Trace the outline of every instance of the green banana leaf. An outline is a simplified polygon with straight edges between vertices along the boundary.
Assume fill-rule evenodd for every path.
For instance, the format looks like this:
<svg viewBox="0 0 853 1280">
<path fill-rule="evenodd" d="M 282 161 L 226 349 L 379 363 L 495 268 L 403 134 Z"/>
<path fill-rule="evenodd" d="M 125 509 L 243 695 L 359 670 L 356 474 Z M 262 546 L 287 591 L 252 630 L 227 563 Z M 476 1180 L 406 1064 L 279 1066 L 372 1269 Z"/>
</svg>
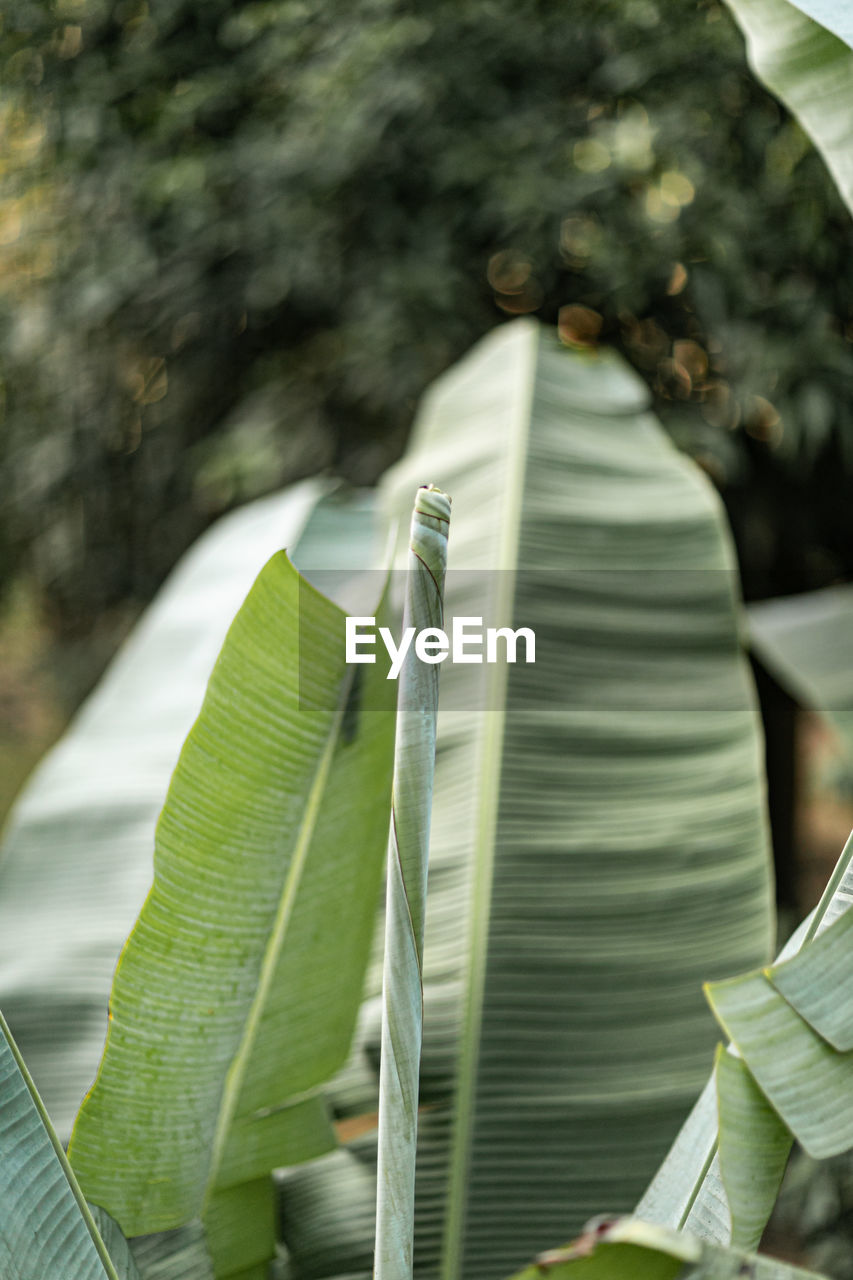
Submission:
<svg viewBox="0 0 853 1280">
<path fill-rule="evenodd" d="M 669 1143 L 707 1073 L 717 1036 L 701 997 L 701 981 L 768 958 L 772 917 L 759 729 L 750 680 L 739 648 L 735 564 L 720 504 L 703 476 L 672 446 L 649 411 L 646 389 L 614 354 L 571 354 L 534 323 L 519 320 L 496 331 L 427 395 L 408 454 L 383 486 L 386 510 L 402 515 L 414 482 L 438 478 L 455 498 L 445 616 L 483 616 L 487 625 L 534 628 L 536 664 L 446 665 L 442 677 L 424 964 L 425 1013 L 416 1209 L 415 1276 L 492 1280 L 580 1227 L 593 1211 L 630 1209 Z M 370 1159 L 362 1146 L 280 1177 L 283 1230 L 295 1279 L 348 1274 L 369 1249 L 354 1242 L 354 1224 L 368 1217 Z M 351 1060 L 331 1094 L 342 1114 L 376 1110 L 377 978 L 363 1012 Z"/>
<path fill-rule="evenodd" d="M 719 1022 L 732 1040 L 761 1091 L 782 1120 L 811 1156 L 822 1159 L 853 1148 L 853 1122 L 848 1102 L 853 1086 L 853 980 L 853 913 L 847 912 L 816 939 L 805 943 L 797 955 L 772 967 L 708 986 L 707 997 Z"/>
<path fill-rule="evenodd" d="M 240 510 L 217 523 L 184 557 L 58 745 L 45 758 L 15 806 L 0 849 L 0 1004 L 61 1139 L 67 1143 L 80 1102 L 94 1079 L 105 1040 L 107 1004 L 116 961 L 151 886 L 155 824 L 182 744 L 197 715 L 211 671 L 231 621 L 263 564 L 281 547 L 298 544 L 327 487 L 313 480 Z"/>
<path fill-rule="evenodd" d="M 513 1280 L 620 1280 L 738 1280 L 743 1277 L 762 1280 L 822 1280 L 817 1274 L 778 1260 L 713 1245 L 683 1233 L 677 1233 L 630 1217 L 593 1223 L 574 1244 L 541 1256 L 535 1264 L 516 1275 Z"/>
<path fill-rule="evenodd" d="M 853 100 L 853 31 L 848 0 L 797 0 L 796 4 L 783 0 L 726 0 L 745 35 L 749 60 L 757 76 L 775 93 L 796 116 L 821 153 L 849 209 L 853 210 Z"/>
<path fill-rule="evenodd" d="M 321 572 L 324 587 L 343 597 L 351 574 L 343 571 L 375 561 L 372 504 L 363 494 L 328 492 L 329 485 L 313 481 L 252 505 L 219 522 L 185 558 L 61 743 L 48 758 L 21 799 L 9 829 L 0 866 L 0 986 L 48 1098 L 49 1109 L 67 1138 L 74 1114 L 97 1069 L 106 1030 L 107 1001 L 116 960 L 151 880 L 155 822 L 181 742 L 197 713 L 216 654 L 235 611 L 265 559 L 280 545 L 290 543 L 300 564 Z M 181 1232 L 132 1241 L 143 1280 L 166 1274 L 201 1280 L 211 1274 L 206 1250 Z M 220 1251 L 247 1231 L 247 1224 L 235 1232 L 234 1217 L 246 1212 L 233 1195 L 222 1197 L 209 1228 Z M 268 1226 L 258 1236 L 268 1257 L 272 1217 L 267 1205 Z M 350 713 L 345 730 L 350 734 L 357 721 Z M 381 786 L 381 769 L 372 783 Z"/>
<path fill-rule="evenodd" d="M 306 584 L 282 553 L 266 564 L 228 632 L 199 715 L 180 756 L 157 828 L 154 884 L 119 962 L 111 997 L 109 1032 L 100 1071 L 75 1123 L 68 1155 L 89 1200 L 107 1209 L 129 1237 L 174 1228 L 204 1214 L 217 1276 L 240 1273 L 274 1255 L 270 1170 L 332 1148 L 335 1141 L 318 1087 L 346 1058 L 373 926 L 387 827 L 390 792 L 394 687 L 380 664 L 366 669 L 361 715 L 348 716 L 354 671 L 343 659 L 344 612 Z"/>
<path fill-rule="evenodd" d="M 853 630 L 853 586 L 841 585 L 814 592 L 752 604 L 747 611 L 751 647 L 765 666 L 791 695 L 804 705 L 819 710 L 840 733 L 842 744 L 848 754 L 853 754 L 853 672 L 850 655 L 850 637 Z"/>
<path fill-rule="evenodd" d="M 0 1015 L 0 1230 L 0 1276 L 8 1280 L 140 1280 L 124 1240 L 109 1233 L 113 1250 L 108 1250 L 78 1186 L 4 1018 Z"/>
<path fill-rule="evenodd" d="M 720 1170 L 732 1222 L 731 1239 L 735 1246 L 752 1250 L 757 1249 L 777 1198 L 793 1142 L 790 1130 L 764 1096 L 743 1059 L 720 1044 L 715 1062 L 718 1113 Z"/>
<path fill-rule="evenodd" d="M 779 1118 L 775 1126 L 764 1105 L 754 1107 L 750 1116 L 736 1097 L 731 1083 L 712 1077 L 636 1209 L 637 1217 L 674 1229 L 685 1229 L 707 1240 L 725 1244 L 732 1240 L 732 1223 L 749 1222 L 752 1241 L 769 1216 L 783 1164 L 784 1128 L 815 1153 L 825 1155 L 853 1144 L 853 1135 L 845 1122 L 849 1108 L 840 1100 L 852 1085 L 849 1042 L 853 999 L 849 979 L 853 917 L 847 916 L 853 897 L 853 838 L 851 834 L 818 906 L 793 934 L 772 967 L 709 987 L 709 998 L 724 1028 L 731 1033 L 760 1092 Z M 746 1162 L 755 1161 L 751 1181 Z M 718 1118 L 716 1088 L 722 1094 Z M 758 1157 L 762 1147 L 770 1166 Z M 727 1170 L 726 1143 L 730 1153 Z"/>
<path fill-rule="evenodd" d="M 139 1237 L 126 1241 L 118 1226 L 106 1212 L 96 1206 L 90 1208 L 99 1230 L 112 1256 L 117 1257 L 123 1240 L 125 1249 L 129 1251 L 140 1280 L 214 1280 L 214 1272 L 203 1224 L 199 1219 L 178 1229 Z"/>
<path fill-rule="evenodd" d="M 835 34 L 853 48 L 853 13 L 843 0 L 793 0 L 797 8 Z"/>
</svg>

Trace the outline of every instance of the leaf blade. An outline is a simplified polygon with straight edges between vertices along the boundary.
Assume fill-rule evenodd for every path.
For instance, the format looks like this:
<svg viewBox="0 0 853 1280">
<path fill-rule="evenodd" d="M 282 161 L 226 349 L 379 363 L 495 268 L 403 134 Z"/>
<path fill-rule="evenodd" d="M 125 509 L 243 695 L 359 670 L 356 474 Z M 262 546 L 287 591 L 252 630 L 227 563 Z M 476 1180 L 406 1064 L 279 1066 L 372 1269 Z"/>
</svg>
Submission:
<svg viewBox="0 0 853 1280">
<path fill-rule="evenodd" d="M 267 564 L 234 622 L 209 687 L 201 715 L 182 753 L 158 828 L 154 887 L 120 963 L 114 988 L 110 1038 L 98 1082 L 81 1110 L 72 1141 L 72 1157 L 93 1199 L 105 1205 L 131 1236 L 171 1228 L 197 1217 L 214 1192 L 270 1172 L 268 1131 L 280 1162 L 304 1158 L 335 1143 L 328 1122 L 294 1126 L 302 1144 L 282 1151 L 280 1121 L 293 1094 L 311 1093 L 344 1057 L 358 1000 L 360 953 L 365 960 L 382 852 L 383 813 L 364 798 L 372 820 L 350 835 L 338 880 L 331 884 L 324 850 L 346 830 L 341 798 L 358 778 L 369 799 L 383 795 L 390 777 L 390 718 L 382 704 L 381 669 L 374 678 L 381 701 L 363 716 L 355 740 L 343 744 L 340 732 L 351 680 L 343 654 L 343 613 L 302 581 L 282 554 Z M 308 958 L 317 961 L 316 981 L 298 987 L 283 981 L 299 936 L 313 945 Z M 256 1121 L 265 1134 L 250 1160 L 239 1161 L 229 1143 L 233 1120 Z M 310 1015 L 319 983 L 329 1021 L 302 1043 L 298 1032 Z M 119 1142 L 124 1154 L 119 1187 L 109 1171 Z M 329 910 L 328 931 L 318 928 L 318 912 Z"/>
<path fill-rule="evenodd" d="M 4 1018 L 0 1014 L 0 1206 L 0 1262 L 3 1276 L 15 1280 L 37 1275 L 47 1280 L 119 1280 L 119 1275 L 84 1200 Z M 132 1261 L 126 1256 L 120 1280 L 138 1280 Z"/>
<path fill-rule="evenodd" d="M 607 1204 L 629 1208 L 706 1074 L 716 1036 L 699 997 L 709 967 L 737 967 L 769 957 L 770 895 L 755 710 L 738 647 L 733 559 L 718 505 L 706 483 L 660 434 L 638 380 L 613 356 L 575 357 L 527 321 L 494 333 L 429 393 L 416 426 L 411 453 L 386 483 L 386 507 L 395 511 L 423 475 L 439 475 L 454 495 L 455 512 L 446 601 L 447 615 L 482 616 L 486 625 L 533 626 L 539 642 L 534 666 L 445 668 L 442 684 L 424 973 L 425 1022 L 417 1185 L 416 1276 L 492 1278 L 567 1231 Z M 368 1004 L 352 1065 L 333 1093 L 352 1114 L 376 1109 L 365 1067 L 376 1051 L 377 1023 Z M 502 518 L 519 508 L 518 546 L 504 547 Z M 321 1249 L 328 1256 L 335 1214 L 324 1208 Z M 666 912 L 655 899 L 653 884 L 665 884 Z M 350 1224 L 341 1220 L 339 1237 L 351 1248 Z M 671 955 L 691 956 L 674 975 Z"/>
<path fill-rule="evenodd" d="M 790 1132 L 759 1089 L 745 1064 L 721 1045 L 718 1049 L 715 1064 L 720 1135 L 719 1148 L 721 1173 L 732 1221 L 731 1241 L 734 1246 L 747 1250 L 757 1249 L 776 1200 L 793 1141 Z"/>
<path fill-rule="evenodd" d="M 853 123 L 853 54 L 849 42 L 849 17 L 841 4 L 801 0 L 794 4 L 784 0 L 726 0 L 747 39 L 748 57 L 757 76 L 793 111 L 821 153 L 849 209 L 853 210 L 853 155 L 848 143 Z"/>
</svg>

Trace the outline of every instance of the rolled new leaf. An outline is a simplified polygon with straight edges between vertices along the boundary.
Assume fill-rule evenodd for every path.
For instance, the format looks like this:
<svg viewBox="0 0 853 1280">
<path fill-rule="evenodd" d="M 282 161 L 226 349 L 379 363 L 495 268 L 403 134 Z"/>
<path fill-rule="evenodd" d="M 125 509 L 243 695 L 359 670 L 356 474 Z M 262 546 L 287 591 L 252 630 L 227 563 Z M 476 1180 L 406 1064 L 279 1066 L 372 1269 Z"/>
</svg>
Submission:
<svg viewBox="0 0 853 1280">
<path fill-rule="evenodd" d="M 375 1280 L 409 1280 L 412 1274 L 415 1163 L 419 1074 L 423 1011 L 422 965 L 429 834 L 435 754 L 435 733 L 439 666 L 422 660 L 411 647 L 400 674 L 390 832 L 388 853 L 380 1083 Z M 420 631 L 441 627 L 450 499 L 432 485 L 418 490 L 411 525 L 407 587 L 403 627 Z"/>
</svg>

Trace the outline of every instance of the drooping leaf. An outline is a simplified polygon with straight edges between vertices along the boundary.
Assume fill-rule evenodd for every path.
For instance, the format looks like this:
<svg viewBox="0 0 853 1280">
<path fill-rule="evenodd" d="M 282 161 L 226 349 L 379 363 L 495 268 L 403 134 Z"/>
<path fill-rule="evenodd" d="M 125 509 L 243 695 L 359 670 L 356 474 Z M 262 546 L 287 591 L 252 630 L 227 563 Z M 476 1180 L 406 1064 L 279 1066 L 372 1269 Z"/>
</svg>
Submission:
<svg viewBox="0 0 853 1280">
<path fill-rule="evenodd" d="M 849 145 L 853 124 L 853 54 L 849 5 L 843 0 L 772 0 L 726 0 L 746 37 L 749 60 L 758 76 L 796 116 L 822 154 L 847 206 L 853 210 L 853 148 Z"/>
<path fill-rule="evenodd" d="M 849 910 L 792 959 L 775 965 L 769 969 L 767 976 L 774 987 L 813 1029 L 835 1049 L 844 1052 L 853 1049 L 853 914 Z"/>
<path fill-rule="evenodd" d="M 520 321 L 493 334 L 427 395 L 408 455 L 386 484 L 387 507 L 402 514 L 414 482 L 437 475 L 454 495 L 454 526 L 446 593 L 446 616 L 483 616 L 485 626 L 534 629 L 537 661 L 445 667 L 442 683 L 424 965 L 425 1018 L 416 1207 L 415 1276 L 493 1280 L 605 1207 L 630 1208 L 704 1079 L 716 1036 L 700 997 L 701 980 L 768 955 L 771 914 L 757 719 L 738 641 L 735 567 L 719 503 L 706 481 L 670 444 L 647 409 L 646 390 L 613 354 L 573 355 L 536 325 Z M 315 1242 L 328 1276 L 347 1273 L 357 1169 L 336 1223 L 334 1189 L 348 1171 L 335 1159 L 324 1191 L 321 1166 L 287 1175 L 286 1204 L 310 1177 L 318 1205 Z M 376 1000 L 363 1013 L 354 1053 L 332 1096 L 347 1112 L 375 1112 Z M 313 1276 L 310 1247 L 300 1229 L 300 1276 Z"/>
<path fill-rule="evenodd" d="M 817 1274 L 775 1259 L 712 1245 L 688 1234 L 673 1231 L 632 1218 L 620 1218 L 592 1224 L 573 1245 L 541 1255 L 535 1264 L 519 1273 L 513 1280 L 670 1280 L 766 1280 L 822 1280 Z"/>
<path fill-rule="evenodd" d="M 176 1227 L 204 1214 L 217 1275 L 236 1274 L 272 1256 L 273 1222 L 271 1168 L 326 1151 L 334 1141 L 318 1088 L 345 1057 L 355 1017 L 370 937 L 386 836 L 393 734 L 393 688 L 380 665 L 366 669 L 363 713 L 344 726 L 354 672 L 344 662 L 343 613 L 301 579 L 283 554 L 267 564 L 231 626 L 197 721 L 181 754 L 157 830 L 154 885 L 120 961 L 112 993 L 110 1031 L 99 1077 L 77 1116 L 70 1156 L 89 1198 L 109 1210 L 130 1236 Z"/>
<path fill-rule="evenodd" d="M 637 1206 L 637 1216 L 674 1229 L 684 1228 L 703 1238 L 725 1244 L 731 1240 L 731 1214 L 721 1174 L 718 1147 L 718 1118 L 712 1076 L 663 1162 Z M 818 905 L 784 945 L 776 965 L 755 975 L 747 975 L 754 990 L 756 977 L 768 985 L 796 958 L 798 967 L 801 958 L 807 975 L 819 976 L 823 966 L 808 959 L 810 946 L 823 946 L 828 929 L 843 920 L 853 899 L 853 834 L 846 843 Z M 798 1043 L 799 1059 L 811 1049 L 825 1067 L 833 1062 L 827 1053 L 831 1046 Z M 817 1099 L 811 1125 L 819 1124 L 823 1099 Z M 800 1019 L 791 1024 L 783 1009 L 780 1016 L 799 1034 Z M 768 1018 L 769 1035 L 777 1035 L 773 1017 Z M 808 1117 L 810 1105 L 801 1092 L 800 1100 Z M 778 1004 L 773 1001 L 771 986 L 771 1012 L 780 1013 Z M 751 1216 L 758 1213 L 754 1205 L 747 1210 Z M 811 1002 L 825 1010 L 825 1001 Z M 845 938 L 849 926 L 844 927 L 839 936 Z M 811 1032 L 806 1027 L 803 1033 L 807 1041 Z M 789 1006 L 790 1016 L 798 1017 Z M 830 943 L 833 955 L 837 945 Z M 763 1072 L 768 1087 L 770 1078 Z"/>
<path fill-rule="evenodd" d="M 844 1102 L 853 1088 L 853 1054 L 840 1054 L 810 1028 L 773 987 L 764 973 L 757 972 L 709 986 L 709 999 L 716 1016 L 740 1052 L 763 1092 L 768 1096 L 776 1110 L 807 1151 L 818 1159 L 834 1155 L 853 1146 L 853 1120 Z"/>
<path fill-rule="evenodd" d="M 853 587 L 842 585 L 810 593 L 752 604 L 747 611 L 752 647 L 768 669 L 791 694 L 802 703 L 823 713 L 840 732 L 846 751 L 853 754 L 853 678 L 850 667 L 850 637 L 853 630 Z"/>
<path fill-rule="evenodd" d="M 748 1250 L 757 1249 L 776 1200 L 792 1145 L 792 1135 L 757 1086 L 750 1071 L 739 1057 L 719 1046 L 715 1063 L 719 1124 L 719 1149 L 721 1174 L 732 1219 L 731 1239 L 734 1246 Z"/>
<path fill-rule="evenodd" d="M 757 1083 L 784 1122 L 808 1152 L 821 1159 L 853 1147 L 853 1120 L 845 1100 L 853 1089 L 853 1050 L 836 1049 L 809 1020 L 809 1010 L 815 1010 L 821 1023 L 844 1039 L 852 1018 L 853 993 L 848 976 L 853 964 L 853 923 L 848 912 L 816 939 L 807 941 L 795 957 L 769 969 L 708 986 L 707 996 L 718 1019 L 736 1046 Z M 788 986 L 796 999 L 789 1002 L 784 993 Z M 840 973 L 848 979 L 839 984 L 836 979 Z"/>
<path fill-rule="evenodd" d="M 0 1274 L 4 1280 L 122 1280 L 140 1280 L 122 1238 L 113 1238 L 114 1253 L 110 1254 L 89 1211 L 4 1018 L 0 1014 Z"/>
</svg>

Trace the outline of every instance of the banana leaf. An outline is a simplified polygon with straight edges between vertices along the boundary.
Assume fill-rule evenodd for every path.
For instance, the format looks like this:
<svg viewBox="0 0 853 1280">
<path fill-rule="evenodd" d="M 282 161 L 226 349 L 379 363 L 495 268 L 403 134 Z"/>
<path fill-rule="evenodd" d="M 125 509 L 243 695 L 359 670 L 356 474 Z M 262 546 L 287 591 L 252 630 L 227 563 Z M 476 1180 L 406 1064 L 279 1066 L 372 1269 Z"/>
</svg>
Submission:
<svg viewBox="0 0 853 1280">
<path fill-rule="evenodd" d="M 68 1152 L 87 1199 L 107 1209 L 129 1237 L 174 1228 L 204 1215 L 217 1276 L 241 1273 L 274 1255 L 270 1173 L 275 1164 L 303 1160 L 335 1145 L 318 1087 L 346 1058 L 371 937 L 387 828 L 393 736 L 393 687 L 380 664 L 366 670 L 362 714 L 349 717 L 354 670 L 343 661 L 344 612 L 304 582 L 282 553 L 266 564 L 229 630 L 197 720 L 182 750 L 157 827 L 153 886 L 121 957 L 111 995 L 109 1032 L 99 1074 L 78 1115 Z"/>
<path fill-rule="evenodd" d="M 853 210 L 853 148 L 849 142 L 853 131 L 853 24 L 848 0 L 735 0 L 726 0 L 745 35 L 749 60 L 757 76 L 775 93 L 796 116 L 821 153 L 849 209 Z"/>
<path fill-rule="evenodd" d="M 214 1272 L 203 1224 L 199 1219 L 178 1229 L 134 1238 L 127 1244 L 141 1280 L 213 1280 Z M 109 1215 L 95 1206 L 92 1213 L 103 1235 L 105 1222 L 112 1223 Z M 109 1231 L 105 1238 L 108 1245 L 114 1236 Z M 113 1223 L 114 1232 L 120 1229 Z"/>
<path fill-rule="evenodd" d="M 384 946 L 383 950 L 382 1031 L 378 1125 L 375 1280 L 411 1280 L 414 1222 L 414 1197 L 423 1013 L 422 956 L 435 754 L 439 677 L 439 664 L 425 662 L 410 649 L 401 666 L 397 708 L 392 796 L 388 844 Z M 451 504 L 450 496 L 431 485 L 418 488 L 411 522 L 402 628 L 420 635 L 443 624 L 443 594 Z"/>
<path fill-rule="evenodd" d="M 95 1076 L 107 1029 L 107 1004 L 116 961 L 151 886 L 155 824 L 182 744 L 199 711 L 207 682 L 231 621 L 263 564 L 278 548 L 297 544 L 326 487 L 309 481 L 228 516 L 208 531 L 182 560 L 60 742 L 44 760 L 15 805 L 0 850 L 0 1004 L 61 1140 L 67 1142 L 80 1103 Z"/>
<path fill-rule="evenodd" d="M 513 1280 L 620 1280 L 740 1280 L 744 1277 L 757 1280 L 822 1280 L 817 1274 L 776 1259 L 712 1245 L 683 1233 L 677 1233 L 630 1217 L 591 1223 L 585 1233 L 573 1245 L 540 1256 L 535 1264 L 515 1276 Z"/>
<path fill-rule="evenodd" d="M 740 1056 L 720 1044 L 715 1062 L 718 1114 L 720 1171 L 731 1219 L 731 1241 L 736 1246 L 747 1249 L 757 1249 L 777 1198 L 793 1142 L 791 1131 L 762 1092 L 749 1069 Z"/>
<path fill-rule="evenodd" d="M 817 938 L 806 942 L 797 955 L 776 965 L 722 982 L 709 984 L 707 995 L 718 1021 L 733 1041 L 761 1092 L 809 1154 L 822 1159 L 853 1148 L 853 1123 L 847 1102 L 853 1090 L 853 981 L 853 914 L 848 911 Z"/>
<path fill-rule="evenodd" d="M 121 1233 L 109 1233 L 109 1250 L 70 1170 L 63 1151 L 7 1025 L 0 1014 L 0 1234 L 0 1276 L 8 1280 L 140 1280 Z"/>
<path fill-rule="evenodd" d="M 52 1103 L 66 1128 L 97 1068 L 103 1046 L 110 979 L 145 880 L 150 880 L 155 819 L 183 733 L 190 727 L 228 622 L 266 555 L 284 542 L 291 542 L 300 561 L 323 571 L 324 584 L 345 595 L 347 562 L 360 567 L 374 559 L 372 505 L 359 494 L 327 493 L 328 486 L 312 482 L 258 503 L 221 522 L 186 558 L 70 731 L 23 796 L 11 826 L 0 876 L 0 913 L 3 925 L 0 974 Z M 254 1251 L 271 1257 L 273 1229 L 269 1172 L 245 1197 L 232 1187 L 218 1195 L 207 1228 L 221 1264 L 243 1271 L 252 1254 L 240 1245 L 250 1236 L 253 1205 L 263 1207 L 264 1229 L 253 1234 Z M 183 1230 L 132 1241 L 142 1275 L 185 1274 L 196 1280 L 211 1274 L 206 1248 Z M 343 728 L 347 746 L 363 756 L 365 725 L 375 739 L 388 693 L 383 689 L 359 728 L 358 699 L 350 700 Z M 350 1022 L 359 999 L 359 958 L 350 953 L 333 1004 L 351 1003 Z M 390 736 L 385 771 L 374 750 L 369 781 L 359 794 L 366 809 L 390 777 Z M 384 829 L 358 874 L 366 879 L 379 874 L 386 833 Z M 114 1144 L 102 1164 L 105 1182 L 112 1167 L 118 1183 L 124 1171 L 125 1153 Z M 362 954 L 370 933 L 374 902 L 368 886 L 361 945 Z M 344 877 L 329 897 L 331 909 L 348 888 Z M 154 1231 L 154 1224 L 143 1217 L 129 1224 L 135 1231 Z M 370 843 L 372 813 L 358 835 Z M 350 863 L 363 846 L 357 838 L 348 846 Z M 340 1054 L 344 1054 L 349 1033 L 339 1025 Z M 326 1041 L 334 1039 L 334 1008 Z M 336 935 L 345 952 L 347 929 Z M 324 1119 L 325 1142 L 333 1141 Z M 275 1159 L 290 1157 L 277 1148 Z M 394 731 L 386 715 L 386 735 Z"/>
<path fill-rule="evenodd" d="M 853 627 L 853 586 L 841 585 L 819 591 L 752 604 L 747 611 L 751 646 L 764 665 L 793 697 L 803 704 L 821 712 L 838 731 L 845 751 L 853 755 L 853 673 L 850 660 L 850 638 Z"/>
<path fill-rule="evenodd" d="M 409 452 L 384 485 L 385 509 L 401 516 L 413 483 L 435 476 L 455 497 L 445 616 L 483 616 L 487 625 L 534 628 L 536 663 L 446 666 L 442 676 L 424 963 L 425 1013 L 416 1205 L 415 1276 L 493 1280 L 579 1228 L 593 1211 L 630 1209 L 671 1140 L 707 1073 L 717 1036 L 701 997 L 701 981 L 768 958 L 772 915 L 759 729 L 751 683 L 739 646 L 735 563 L 719 502 L 703 476 L 672 446 L 648 410 L 648 393 L 615 354 L 579 355 L 559 347 L 546 330 L 524 320 L 502 327 L 435 386 L 423 405 Z M 370 1255 L 353 1237 L 370 1192 L 370 1157 L 360 1146 L 280 1178 L 282 1227 L 295 1280 L 352 1273 L 350 1258 Z M 363 1012 L 350 1062 L 331 1092 L 341 1115 L 376 1111 L 377 977 Z"/>
<path fill-rule="evenodd" d="M 853 1000 L 849 978 L 853 917 L 848 915 L 853 896 L 853 838 L 851 834 L 817 907 L 793 934 L 773 966 L 709 987 L 708 996 L 724 1028 L 731 1034 L 758 1089 L 779 1118 L 773 1133 L 765 1105 L 754 1106 L 749 1116 L 724 1084 L 716 1082 L 721 1095 L 718 1115 L 713 1076 L 636 1208 L 637 1217 L 674 1229 L 685 1229 L 707 1240 L 727 1244 L 738 1222 L 750 1221 L 753 1240 L 766 1221 L 773 1204 L 772 1184 L 780 1181 L 785 1128 L 816 1154 L 825 1155 L 849 1147 L 853 1141 L 843 1098 L 851 1088 L 850 1007 Z M 734 1175 L 726 1170 L 725 1142 L 741 1162 Z M 758 1153 L 763 1148 L 773 1172 Z M 748 1161 L 754 1161 L 752 1179 L 748 1175 Z"/>
</svg>

